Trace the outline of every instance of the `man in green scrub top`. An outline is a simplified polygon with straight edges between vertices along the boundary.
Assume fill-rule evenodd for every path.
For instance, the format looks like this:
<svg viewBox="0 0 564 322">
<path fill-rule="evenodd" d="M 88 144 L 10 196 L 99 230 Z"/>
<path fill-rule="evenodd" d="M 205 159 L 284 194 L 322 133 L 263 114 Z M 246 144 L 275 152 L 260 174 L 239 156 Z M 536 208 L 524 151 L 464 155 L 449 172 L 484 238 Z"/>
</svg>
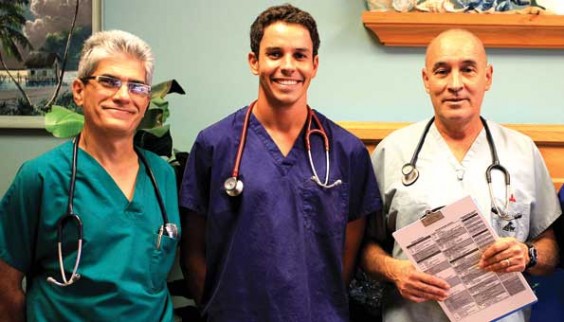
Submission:
<svg viewBox="0 0 564 322">
<path fill-rule="evenodd" d="M 155 154 L 133 147 L 134 134 L 149 104 L 153 69 L 153 54 L 146 43 L 132 34 L 115 30 L 96 33 L 87 40 L 81 53 L 78 74 L 72 85 L 74 101 L 83 109 L 85 121 L 83 130 L 77 138 L 23 164 L 0 204 L 0 321 L 173 321 L 171 297 L 166 286 L 166 278 L 174 260 L 179 235 L 174 226 L 179 226 L 176 186 L 173 169 Z M 68 213 L 74 158 L 76 174 L 72 212 L 79 217 L 83 228 L 82 248 L 78 242 L 79 221 L 74 216 L 62 226 L 62 257 L 58 249 L 58 222 Z M 156 194 L 160 192 L 164 204 L 161 208 Z M 21 287 L 25 275 L 27 283 L 25 291 Z M 168 216 L 166 229 L 159 231 Z M 74 265 L 79 256 L 80 262 L 76 270 Z M 152 183 L 149 168 L 156 180 Z M 63 265 L 60 269 L 59 255 Z"/>
</svg>

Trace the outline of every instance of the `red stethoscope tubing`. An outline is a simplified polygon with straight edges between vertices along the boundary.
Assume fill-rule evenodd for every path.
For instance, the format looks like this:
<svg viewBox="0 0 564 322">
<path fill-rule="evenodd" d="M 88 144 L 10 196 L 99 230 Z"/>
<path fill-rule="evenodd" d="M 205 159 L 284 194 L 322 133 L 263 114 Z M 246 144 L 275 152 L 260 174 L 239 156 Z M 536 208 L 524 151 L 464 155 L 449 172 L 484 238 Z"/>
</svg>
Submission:
<svg viewBox="0 0 564 322">
<path fill-rule="evenodd" d="M 239 174 L 240 164 L 242 157 L 243 152 L 246 141 L 248 127 L 253 108 L 256 102 L 255 100 L 254 102 L 250 104 L 246 114 L 243 126 L 241 133 L 240 141 L 237 152 L 234 165 L 232 172 L 232 177 L 237 179 Z"/>
<path fill-rule="evenodd" d="M 329 156 L 329 151 L 330 147 L 327 135 L 319 119 L 312 109 L 308 106 L 307 130 L 305 136 L 305 143 L 311 169 L 313 173 L 312 180 L 320 186 L 328 189 L 341 184 L 342 180 L 336 180 L 333 184 L 328 184 L 330 167 Z M 240 166 L 245 145 L 247 136 L 247 131 L 255 101 L 249 105 L 249 107 L 246 113 L 239 144 L 232 173 L 232 176 L 227 179 L 224 184 L 224 187 L 228 195 L 233 196 L 237 196 L 243 191 L 243 182 L 238 178 L 239 174 Z M 318 134 L 323 138 L 326 161 L 326 172 L 325 181 L 321 183 L 314 166 L 311 151 L 311 145 L 310 136 L 313 134 Z M 316 128 L 312 128 L 312 123 L 315 122 Z"/>
<path fill-rule="evenodd" d="M 328 153 L 330 149 L 329 145 L 329 141 L 325 131 L 319 119 L 315 114 L 312 109 L 308 105 L 308 125 L 305 137 L 305 142 L 307 151 L 310 152 L 311 148 L 310 138 L 311 134 L 318 134 L 322 136 L 324 143 L 325 152 Z M 243 127 L 241 133 L 240 141 L 237 152 L 234 165 L 232 172 L 232 177 L 238 178 L 242 156 L 246 140 L 248 127 L 253 108 L 256 102 L 256 100 L 250 104 L 245 116 Z M 318 128 L 314 129 L 311 128 L 313 120 Z"/>
</svg>

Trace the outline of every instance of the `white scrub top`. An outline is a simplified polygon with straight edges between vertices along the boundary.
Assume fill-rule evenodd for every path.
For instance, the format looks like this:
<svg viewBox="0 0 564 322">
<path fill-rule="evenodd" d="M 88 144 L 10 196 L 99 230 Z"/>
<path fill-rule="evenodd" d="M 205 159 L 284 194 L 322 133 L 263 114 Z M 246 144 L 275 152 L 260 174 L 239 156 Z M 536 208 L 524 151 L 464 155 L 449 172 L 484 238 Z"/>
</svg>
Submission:
<svg viewBox="0 0 564 322">
<path fill-rule="evenodd" d="M 393 132 L 377 146 L 372 156 L 372 160 L 382 197 L 384 213 L 387 220 L 394 221 L 396 230 L 415 221 L 427 210 L 446 205 L 469 195 L 473 197 L 483 215 L 486 216 L 498 235 L 514 237 L 521 241 L 532 240 L 546 229 L 561 214 L 554 186 L 540 153 L 532 140 L 523 134 L 488 121 L 489 126 L 501 165 L 507 169 L 510 175 L 511 183 L 509 210 L 510 214 L 520 218 L 510 221 L 501 219 L 491 211 L 492 204 L 486 178 L 486 170 L 492 162 L 492 154 L 486 137 L 485 128 L 481 131 L 461 162 L 456 159 L 434 124 L 430 128 L 417 160 L 416 166 L 419 171 L 419 178 L 413 185 L 405 187 L 402 183 L 402 166 L 410 161 L 428 120 L 425 120 Z M 436 302 L 429 302 L 417 304 L 403 299 L 394 288 L 384 299 L 384 321 L 418 321 L 420 316 L 427 316 L 429 321 L 448 320 Z M 503 175 L 499 170 L 492 170 L 493 191 L 498 204 L 502 209 L 505 204 L 505 191 L 506 187 Z M 520 311 L 504 319 L 503 321 L 525 321 L 524 312 Z M 396 242 L 392 254 L 393 258 L 408 259 Z"/>
</svg>

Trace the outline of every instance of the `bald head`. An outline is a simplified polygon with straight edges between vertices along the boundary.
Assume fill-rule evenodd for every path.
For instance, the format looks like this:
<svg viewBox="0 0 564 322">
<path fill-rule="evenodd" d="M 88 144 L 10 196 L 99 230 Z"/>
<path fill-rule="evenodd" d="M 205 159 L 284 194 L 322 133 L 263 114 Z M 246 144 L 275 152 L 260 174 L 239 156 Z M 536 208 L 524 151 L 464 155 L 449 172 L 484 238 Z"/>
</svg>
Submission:
<svg viewBox="0 0 564 322">
<path fill-rule="evenodd" d="M 475 56 L 474 59 L 481 60 L 487 66 L 487 55 L 482 41 L 474 34 L 464 29 L 450 29 L 445 31 L 444 31 L 434 38 L 429 44 L 426 51 L 426 59 L 425 63 L 428 67 L 430 56 L 434 55 L 438 52 L 442 52 L 450 50 L 454 46 L 464 46 L 471 49 Z"/>
<path fill-rule="evenodd" d="M 457 29 L 452 29 L 439 34 L 427 47 L 425 64 L 422 73 L 425 88 L 431 99 L 435 112 L 437 126 L 442 133 L 448 131 L 444 129 L 470 129 L 477 130 L 481 128 L 480 114 L 484 93 L 490 89 L 492 81 L 493 68 L 488 64 L 485 50 L 482 42 L 473 34 L 465 30 Z"/>
</svg>

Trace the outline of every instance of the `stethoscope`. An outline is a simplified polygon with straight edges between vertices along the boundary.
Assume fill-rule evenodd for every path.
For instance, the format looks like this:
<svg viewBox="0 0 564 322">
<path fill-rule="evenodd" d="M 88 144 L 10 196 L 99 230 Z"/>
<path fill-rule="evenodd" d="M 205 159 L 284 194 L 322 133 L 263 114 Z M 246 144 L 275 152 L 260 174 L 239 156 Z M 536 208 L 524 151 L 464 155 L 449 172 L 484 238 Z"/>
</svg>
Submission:
<svg viewBox="0 0 564 322">
<path fill-rule="evenodd" d="M 55 285 L 63 287 L 68 286 L 79 280 L 81 276 L 78 272 L 81 257 L 83 240 L 83 225 L 81 219 L 74 211 L 73 204 L 76 179 L 78 152 L 79 134 L 74 140 L 73 145 L 73 149 L 71 169 L 71 175 L 68 200 L 66 213 L 57 221 L 57 237 L 58 257 L 61 276 L 63 282 L 58 281 L 52 277 L 48 277 L 47 281 Z M 149 177 L 154 188 L 156 196 L 159 206 L 164 224 L 159 227 L 156 245 L 157 250 L 160 248 L 161 240 L 164 234 L 171 238 L 177 238 L 178 233 L 176 224 L 169 222 L 165 206 L 155 178 L 144 155 L 135 147 L 135 150 L 139 158 L 145 166 L 146 172 Z M 62 248 L 62 240 L 64 225 L 73 221 L 77 229 L 77 254 L 74 266 L 70 278 L 67 278 L 64 268 Z"/>
<path fill-rule="evenodd" d="M 516 216 L 510 215 L 508 211 L 510 199 L 510 193 L 511 189 L 510 184 L 510 175 L 507 169 L 501 165 L 498 157 L 496 148 L 489 128 L 484 118 L 480 117 L 482 123 L 486 133 L 486 136 L 492 158 L 492 162 L 487 168 L 485 172 L 487 182 L 492 205 L 492 212 L 504 220 L 510 221 L 521 216 Z M 419 172 L 416 166 L 416 164 L 418 157 L 430 128 L 434 121 L 434 117 L 432 117 L 426 125 L 423 133 L 417 145 L 410 162 L 403 165 L 401 170 L 402 174 L 402 182 L 404 186 L 409 186 L 415 183 L 419 177 Z M 505 189 L 505 203 L 502 209 L 496 201 L 492 185 L 492 170 L 499 170 L 504 176 L 506 188 Z"/>
<path fill-rule="evenodd" d="M 329 185 L 330 163 L 329 152 L 330 148 L 329 141 L 325 131 L 319 119 L 312 109 L 308 107 L 307 129 L 305 135 L 305 143 L 310 165 L 313 175 L 310 179 L 323 188 L 329 189 L 341 184 L 342 180 L 337 180 Z M 239 178 L 240 165 L 247 136 L 247 132 L 253 108 L 256 102 L 253 102 L 249 107 L 246 113 L 234 165 L 231 177 L 227 178 L 224 183 L 224 188 L 227 194 L 234 197 L 241 194 L 244 186 L 243 182 Z M 326 169 L 325 180 L 322 182 L 319 177 L 314 165 L 311 150 L 311 142 L 310 137 L 315 134 L 319 135 L 323 138 L 326 162 Z M 316 128 L 312 128 L 312 123 L 315 123 Z"/>
</svg>

